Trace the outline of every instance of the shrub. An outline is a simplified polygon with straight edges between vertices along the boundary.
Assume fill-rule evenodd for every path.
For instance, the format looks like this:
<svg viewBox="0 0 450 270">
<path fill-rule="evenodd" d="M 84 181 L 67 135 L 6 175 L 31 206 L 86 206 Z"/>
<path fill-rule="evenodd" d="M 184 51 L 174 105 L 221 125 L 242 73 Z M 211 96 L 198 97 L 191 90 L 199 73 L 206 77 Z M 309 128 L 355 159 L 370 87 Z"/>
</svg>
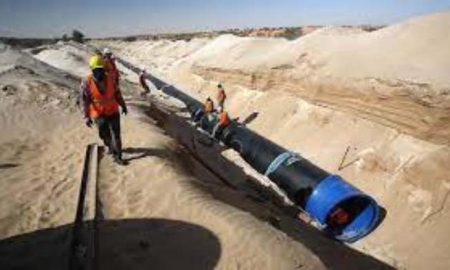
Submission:
<svg viewBox="0 0 450 270">
<path fill-rule="evenodd" d="M 84 34 L 78 30 L 77 31 L 76 29 L 72 31 L 72 40 L 77 41 L 75 42 L 83 43 L 84 39 Z"/>
</svg>

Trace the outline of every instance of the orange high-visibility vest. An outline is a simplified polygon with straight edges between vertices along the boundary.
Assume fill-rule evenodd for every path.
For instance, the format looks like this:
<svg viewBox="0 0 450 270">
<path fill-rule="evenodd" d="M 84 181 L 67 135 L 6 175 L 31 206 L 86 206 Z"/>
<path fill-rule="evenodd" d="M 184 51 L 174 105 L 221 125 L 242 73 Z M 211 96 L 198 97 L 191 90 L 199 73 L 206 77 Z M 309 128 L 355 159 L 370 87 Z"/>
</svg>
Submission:
<svg viewBox="0 0 450 270">
<path fill-rule="evenodd" d="M 89 106 L 89 116 L 92 118 L 96 118 L 100 116 L 109 116 L 113 114 L 118 112 L 119 108 L 119 104 L 116 100 L 116 88 L 115 83 L 112 76 L 107 74 L 105 80 L 106 88 L 103 94 L 100 92 L 96 83 L 92 75 L 87 76 L 87 85 L 89 88 L 90 93 L 92 102 Z"/>
<path fill-rule="evenodd" d="M 218 92 L 217 97 L 218 102 L 222 102 L 226 99 L 226 95 L 224 90 L 222 89 L 221 88 Z"/>
<path fill-rule="evenodd" d="M 209 113 L 213 111 L 214 109 L 214 105 L 212 101 L 206 101 L 204 105 L 204 111 L 205 113 Z"/>
<path fill-rule="evenodd" d="M 219 114 L 219 122 L 221 126 L 226 126 L 230 123 L 230 119 L 228 114 L 224 111 Z"/>
</svg>

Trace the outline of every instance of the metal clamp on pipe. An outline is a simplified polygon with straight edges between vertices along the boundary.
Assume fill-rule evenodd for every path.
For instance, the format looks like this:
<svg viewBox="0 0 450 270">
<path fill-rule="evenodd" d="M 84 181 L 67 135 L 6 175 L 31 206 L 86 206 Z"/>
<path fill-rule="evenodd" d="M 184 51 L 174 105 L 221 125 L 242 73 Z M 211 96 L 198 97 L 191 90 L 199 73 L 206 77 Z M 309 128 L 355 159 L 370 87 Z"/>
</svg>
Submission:
<svg viewBox="0 0 450 270">
<path fill-rule="evenodd" d="M 266 171 L 263 175 L 268 176 L 272 173 L 277 170 L 279 166 L 285 162 L 287 159 L 287 163 L 286 166 L 288 166 L 293 163 L 300 160 L 301 158 L 299 154 L 292 152 L 289 151 L 281 154 L 271 162 Z"/>
</svg>

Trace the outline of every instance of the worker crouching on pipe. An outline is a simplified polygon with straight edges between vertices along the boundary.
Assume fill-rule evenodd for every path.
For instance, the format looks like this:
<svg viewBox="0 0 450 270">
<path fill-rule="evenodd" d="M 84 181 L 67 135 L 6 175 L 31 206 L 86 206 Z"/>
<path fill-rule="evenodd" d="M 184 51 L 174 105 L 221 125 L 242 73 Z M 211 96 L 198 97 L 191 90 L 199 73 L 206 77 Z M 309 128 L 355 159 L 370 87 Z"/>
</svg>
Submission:
<svg viewBox="0 0 450 270">
<path fill-rule="evenodd" d="M 195 122 L 204 129 L 206 130 L 210 130 L 209 126 L 210 127 L 212 128 L 211 123 L 215 122 L 216 118 L 217 118 L 215 114 L 216 110 L 215 111 L 214 103 L 210 97 L 208 97 L 205 101 L 202 108 L 198 108 L 197 110 L 193 112 L 192 117 L 194 121 Z"/>
<path fill-rule="evenodd" d="M 121 92 L 116 83 L 116 77 L 112 74 L 106 72 L 103 59 L 100 56 L 96 55 L 91 58 L 89 63 L 91 72 L 82 82 L 80 87 L 81 93 L 82 109 L 83 109 L 86 125 L 90 128 L 94 122 L 98 128 L 99 136 L 108 148 L 108 153 L 113 155 L 115 162 L 121 165 L 126 165 L 126 161 L 122 160 L 122 146 L 120 130 L 120 122 L 119 105 L 122 109 L 122 113 L 127 115 L 127 107 L 123 99 Z"/>
<path fill-rule="evenodd" d="M 216 138 L 222 134 L 224 128 L 228 126 L 231 122 L 231 120 L 227 112 L 225 111 L 224 111 L 223 107 L 219 107 L 218 112 L 218 120 L 214 127 L 212 131 L 212 135 L 215 139 Z"/>
</svg>

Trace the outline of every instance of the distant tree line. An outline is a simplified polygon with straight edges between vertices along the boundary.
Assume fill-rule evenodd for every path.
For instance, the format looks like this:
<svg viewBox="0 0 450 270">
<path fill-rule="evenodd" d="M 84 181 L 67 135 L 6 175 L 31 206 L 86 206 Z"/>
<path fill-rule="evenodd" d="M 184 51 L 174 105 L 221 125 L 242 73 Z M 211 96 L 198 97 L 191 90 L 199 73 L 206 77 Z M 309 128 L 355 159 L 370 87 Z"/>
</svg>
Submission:
<svg viewBox="0 0 450 270">
<path fill-rule="evenodd" d="M 57 43 L 58 39 L 52 38 L 24 38 L 4 37 L 0 37 L 0 43 L 6 44 L 20 49 L 25 49 L 45 45 Z"/>
<path fill-rule="evenodd" d="M 82 43 L 84 42 L 85 36 L 82 32 L 76 29 L 75 28 L 72 32 L 70 37 L 66 34 L 63 35 L 61 39 L 64 41 L 67 41 L 72 40 L 77 42 Z"/>
</svg>

